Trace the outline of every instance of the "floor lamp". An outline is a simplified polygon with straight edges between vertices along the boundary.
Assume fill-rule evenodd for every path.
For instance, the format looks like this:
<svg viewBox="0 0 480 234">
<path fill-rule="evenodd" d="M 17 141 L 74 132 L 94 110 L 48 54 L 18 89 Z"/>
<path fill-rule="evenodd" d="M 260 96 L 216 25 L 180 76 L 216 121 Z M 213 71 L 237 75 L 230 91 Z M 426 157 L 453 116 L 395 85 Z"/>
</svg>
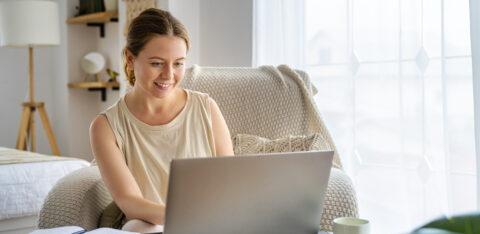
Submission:
<svg viewBox="0 0 480 234">
<path fill-rule="evenodd" d="M 35 112 L 38 111 L 52 150 L 53 154 L 60 155 L 58 148 L 45 108 L 44 102 L 35 102 L 34 95 L 34 81 L 33 48 L 35 47 L 59 45 L 60 41 L 59 34 L 59 14 L 57 2 L 47 1 L 6 1 L 0 3 L 0 46 L 9 47 L 28 47 L 29 53 L 29 77 L 30 101 L 22 103 L 23 109 L 16 144 L 16 148 L 22 150 L 27 150 L 27 140 L 30 138 L 31 151 L 36 152 L 35 139 Z"/>
</svg>

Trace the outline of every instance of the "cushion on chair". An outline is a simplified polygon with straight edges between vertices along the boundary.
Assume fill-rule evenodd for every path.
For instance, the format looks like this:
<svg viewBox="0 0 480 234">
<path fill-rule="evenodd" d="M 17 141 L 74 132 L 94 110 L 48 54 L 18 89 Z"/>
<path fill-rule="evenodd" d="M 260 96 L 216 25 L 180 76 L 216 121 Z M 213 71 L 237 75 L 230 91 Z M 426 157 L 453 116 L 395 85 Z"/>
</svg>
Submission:
<svg viewBox="0 0 480 234">
<path fill-rule="evenodd" d="M 246 134 L 238 134 L 232 138 L 233 147 L 235 155 L 240 155 L 264 153 L 289 152 L 303 151 L 326 150 L 332 150 L 328 143 L 321 134 L 316 133 L 308 136 L 289 136 L 284 138 L 272 140 L 265 138 L 257 136 Z M 333 167 L 341 169 L 341 165 L 336 164 L 336 162 L 333 162 Z"/>
</svg>

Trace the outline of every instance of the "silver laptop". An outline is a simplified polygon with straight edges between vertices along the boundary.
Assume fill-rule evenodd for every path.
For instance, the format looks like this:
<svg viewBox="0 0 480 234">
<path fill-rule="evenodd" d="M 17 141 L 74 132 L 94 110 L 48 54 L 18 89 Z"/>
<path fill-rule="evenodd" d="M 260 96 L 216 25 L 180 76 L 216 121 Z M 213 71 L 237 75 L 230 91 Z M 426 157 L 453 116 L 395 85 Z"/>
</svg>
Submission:
<svg viewBox="0 0 480 234">
<path fill-rule="evenodd" d="M 325 194 L 332 164 L 333 151 L 316 151 L 314 152 L 302 152 L 244 156 L 173 160 L 171 164 L 167 200 L 164 234 L 185 233 L 209 233 L 213 234 L 244 233 L 317 233 L 320 222 Z"/>
</svg>

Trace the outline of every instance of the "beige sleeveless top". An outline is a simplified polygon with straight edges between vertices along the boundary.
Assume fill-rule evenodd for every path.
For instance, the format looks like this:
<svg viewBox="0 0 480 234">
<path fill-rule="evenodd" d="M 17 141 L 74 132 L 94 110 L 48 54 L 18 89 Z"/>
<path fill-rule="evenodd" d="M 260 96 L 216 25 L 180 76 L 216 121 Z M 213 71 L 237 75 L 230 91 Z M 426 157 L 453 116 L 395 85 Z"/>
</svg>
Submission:
<svg viewBox="0 0 480 234">
<path fill-rule="evenodd" d="M 187 100 L 185 106 L 177 116 L 169 123 L 162 125 L 152 126 L 145 123 L 136 118 L 129 110 L 125 102 L 124 97 L 120 98 L 117 103 L 110 107 L 104 112 L 113 131 L 118 145 L 125 158 L 126 162 L 140 189 L 145 199 L 146 199 L 165 205 L 167 192 L 169 169 L 171 160 L 175 158 L 188 158 L 211 157 L 216 155 L 212 126 L 210 105 L 208 94 L 198 92 L 189 90 L 185 90 L 187 94 Z"/>
</svg>

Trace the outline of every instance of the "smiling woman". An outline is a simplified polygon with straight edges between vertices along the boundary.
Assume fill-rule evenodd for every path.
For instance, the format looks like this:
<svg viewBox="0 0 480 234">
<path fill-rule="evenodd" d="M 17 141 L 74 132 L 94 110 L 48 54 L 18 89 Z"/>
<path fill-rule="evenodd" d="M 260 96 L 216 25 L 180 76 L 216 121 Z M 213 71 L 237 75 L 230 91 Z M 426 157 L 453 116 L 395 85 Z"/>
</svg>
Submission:
<svg viewBox="0 0 480 234">
<path fill-rule="evenodd" d="M 114 200 L 106 209 L 101 220 L 101 226 L 115 227 L 138 232 L 157 232 L 163 229 L 166 195 L 170 161 L 175 158 L 207 157 L 233 155 L 232 145 L 228 128 L 216 102 L 206 94 L 177 87 L 184 76 L 186 56 L 190 46 L 187 32 L 183 25 L 168 12 L 157 9 L 147 9 L 131 22 L 127 38 L 127 44 L 124 50 L 124 70 L 133 89 L 94 120 L 91 125 L 90 131 L 91 145 L 103 179 Z"/>
</svg>

